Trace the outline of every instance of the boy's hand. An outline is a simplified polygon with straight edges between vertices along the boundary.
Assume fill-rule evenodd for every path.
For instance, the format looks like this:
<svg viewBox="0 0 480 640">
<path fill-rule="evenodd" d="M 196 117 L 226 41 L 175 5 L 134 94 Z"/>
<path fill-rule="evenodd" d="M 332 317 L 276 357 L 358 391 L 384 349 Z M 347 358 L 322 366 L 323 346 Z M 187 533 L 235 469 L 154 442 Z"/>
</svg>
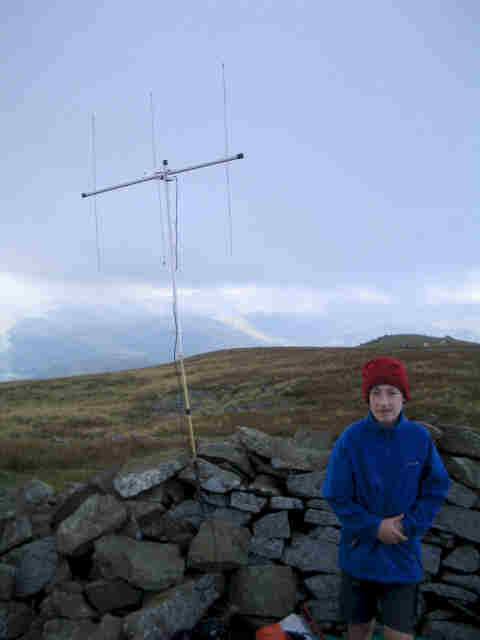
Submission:
<svg viewBox="0 0 480 640">
<path fill-rule="evenodd" d="M 404 535 L 403 526 L 400 520 L 404 518 L 404 514 L 400 514 L 400 515 L 382 520 L 377 536 L 378 539 L 385 544 L 397 544 L 409 539 Z"/>
</svg>

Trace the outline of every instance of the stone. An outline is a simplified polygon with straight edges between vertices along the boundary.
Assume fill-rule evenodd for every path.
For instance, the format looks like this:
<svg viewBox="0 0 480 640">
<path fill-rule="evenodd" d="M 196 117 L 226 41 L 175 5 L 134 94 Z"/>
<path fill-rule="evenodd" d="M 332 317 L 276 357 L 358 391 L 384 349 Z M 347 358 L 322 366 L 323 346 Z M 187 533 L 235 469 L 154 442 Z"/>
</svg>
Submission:
<svg viewBox="0 0 480 640">
<path fill-rule="evenodd" d="M 24 503 L 27 505 L 39 505 L 44 503 L 54 496 L 55 491 L 52 487 L 37 478 L 34 478 L 24 486 L 22 491 Z"/>
<path fill-rule="evenodd" d="M 51 594 L 43 600 L 41 608 L 42 613 L 46 615 L 50 618 L 65 618 L 74 620 L 89 619 L 96 615 L 95 610 L 90 607 L 85 600 L 84 596 L 80 593 L 72 593 L 58 588 L 53 590 Z"/>
<path fill-rule="evenodd" d="M 337 545 L 326 541 L 320 540 L 307 536 L 300 535 L 297 537 L 293 538 L 291 545 L 285 549 L 282 560 L 284 564 L 298 569 L 305 572 L 341 573 L 338 564 L 338 549 Z"/>
<path fill-rule="evenodd" d="M 174 520 L 180 520 L 189 523 L 198 530 L 203 521 L 211 516 L 215 509 L 209 505 L 193 500 L 187 500 L 168 510 L 168 517 Z"/>
<path fill-rule="evenodd" d="M 437 620 L 431 620 L 421 627 L 421 635 L 430 638 L 433 640 L 478 640 L 478 627 L 458 622 L 457 623 Z"/>
<path fill-rule="evenodd" d="M 321 599 L 311 600 L 306 603 L 305 604 L 309 610 L 314 620 L 320 620 L 324 622 L 339 622 L 343 619 L 340 614 L 339 599 L 329 598 L 323 598 Z"/>
<path fill-rule="evenodd" d="M 443 461 L 448 472 L 456 480 L 470 488 L 478 492 L 480 489 L 480 465 L 477 461 L 464 457 L 446 456 Z"/>
<path fill-rule="evenodd" d="M 13 601 L 9 602 L 0 602 L 0 639 L 8 640 L 17 638 L 27 632 L 34 618 L 34 612 L 31 607 L 24 603 Z"/>
<path fill-rule="evenodd" d="M 430 529 L 423 537 L 423 542 L 434 544 L 439 546 L 443 548 L 449 549 L 454 548 L 455 544 L 455 535 L 442 531 Z"/>
<path fill-rule="evenodd" d="M 120 527 L 126 522 L 128 515 L 126 508 L 114 496 L 95 494 L 86 499 L 79 508 L 61 523 L 57 531 L 57 543 L 58 551 L 64 555 L 72 555 L 84 545 Z"/>
<path fill-rule="evenodd" d="M 33 595 L 41 591 L 54 577 L 57 569 L 58 561 L 58 556 L 56 546 L 56 541 L 54 536 L 50 536 L 32 542 L 12 551 L 2 558 L 3 562 L 15 567 L 16 571 L 15 588 L 15 595 L 18 597 L 24 597 Z"/>
<path fill-rule="evenodd" d="M 459 547 L 458 547 L 445 558 L 442 563 L 446 567 L 451 568 L 464 573 L 475 573 L 480 567 L 480 554 L 473 545 L 464 545 Z"/>
<path fill-rule="evenodd" d="M 90 639 L 97 630 L 98 625 L 86 620 L 78 621 L 57 618 L 46 622 L 44 626 L 42 640 L 83 640 Z"/>
<path fill-rule="evenodd" d="M 237 568 L 248 565 L 248 553 L 251 534 L 246 528 L 233 525 L 228 522 L 220 520 L 212 520 L 203 523 L 197 535 L 193 540 L 190 546 L 187 563 L 189 568 L 207 571 L 217 571 Z"/>
<path fill-rule="evenodd" d="M 326 475 L 326 471 L 315 471 L 315 472 L 304 474 L 300 474 L 289 477 L 287 484 L 287 488 L 290 494 L 300 497 L 311 498 L 323 498 L 322 490 Z"/>
<path fill-rule="evenodd" d="M 120 579 L 110 581 L 104 580 L 98 580 L 87 584 L 85 588 L 85 592 L 88 599 L 92 606 L 102 614 L 124 607 L 135 605 L 140 605 L 142 598 L 142 591 L 132 586 L 127 582 Z"/>
<path fill-rule="evenodd" d="M 419 422 L 429 433 L 433 441 L 438 448 L 438 444 L 443 436 L 443 430 L 436 425 L 431 424 L 427 422 Z"/>
<path fill-rule="evenodd" d="M 281 618 L 285 617 L 293 611 L 296 603 L 296 581 L 292 568 L 273 565 L 258 567 L 249 567 L 240 569 L 232 575 L 230 583 L 229 596 L 231 604 L 237 608 L 238 612 L 242 615 Z"/>
<path fill-rule="evenodd" d="M 205 459 L 215 464 L 219 464 L 225 461 L 229 463 L 240 472 L 250 477 L 254 477 L 255 474 L 249 459 L 244 449 L 240 446 L 232 446 L 232 441 L 216 442 L 210 442 L 200 441 L 198 447 L 197 454 L 200 458 Z"/>
<path fill-rule="evenodd" d="M 175 544 L 182 545 L 189 544 L 196 534 L 197 529 L 193 526 L 191 522 L 185 520 L 171 518 L 170 512 L 158 518 L 150 518 L 143 521 L 142 528 L 143 537 L 145 537 L 164 542 L 171 542 Z"/>
<path fill-rule="evenodd" d="M 270 500 L 270 509 L 275 510 L 301 510 L 304 508 L 303 501 L 297 498 L 293 498 L 285 496 L 279 496 L 277 497 L 272 497 Z"/>
<path fill-rule="evenodd" d="M 267 499 L 246 492 L 234 491 L 230 497 L 230 505 L 236 509 L 253 513 L 260 513 L 267 503 Z"/>
<path fill-rule="evenodd" d="M 249 549 L 249 560 L 248 564 L 251 565 L 250 559 L 252 554 L 255 556 L 259 556 L 263 558 L 276 559 L 280 559 L 283 554 L 285 544 L 283 540 L 278 538 L 269 538 L 258 536 L 253 536 L 250 538 Z"/>
<path fill-rule="evenodd" d="M 0 600 L 10 600 L 15 592 L 16 568 L 7 564 L 1 563 L 0 566 Z"/>
<path fill-rule="evenodd" d="M 316 540 L 321 540 L 335 544 L 338 546 L 340 544 L 341 536 L 341 531 L 337 528 L 319 525 L 308 534 L 311 539 Z M 300 537 L 297 533 L 295 537 Z"/>
<path fill-rule="evenodd" d="M 278 482 L 273 478 L 265 474 L 259 474 L 251 484 L 248 489 L 254 492 L 263 496 L 281 496 L 282 491 L 279 487 Z"/>
<path fill-rule="evenodd" d="M 164 482 L 175 475 L 185 467 L 188 462 L 188 458 L 184 456 L 171 460 L 157 459 L 154 455 L 148 459 L 144 459 L 140 461 L 133 461 L 125 465 L 116 475 L 113 481 L 114 489 L 124 498 L 133 497 Z"/>
<path fill-rule="evenodd" d="M 445 572 L 442 576 L 442 581 L 459 585 L 469 590 L 480 594 L 480 576 L 476 575 L 461 575 L 449 572 Z"/>
<path fill-rule="evenodd" d="M 288 514 L 286 511 L 265 515 L 254 523 L 253 528 L 255 536 L 266 538 L 291 538 L 291 532 L 289 523 Z"/>
<path fill-rule="evenodd" d="M 447 496 L 447 502 L 466 508 L 470 508 L 476 503 L 478 496 L 476 492 L 466 487 L 462 484 L 452 479 L 452 484 L 450 488 L 449 492 Z"/>
<path fill-rule="evenodd" d="M 0 555 L 32 539 L 32 527 L 29 517 L 25 516 L 21 516 L 19 517 L 0 521 Z"/>
<path fill-rule="evenodd" d="M 57 500 L 58 504 L 55 510 L 52 521 L 52 525 L 55 530 L 58 527 L 60 523 L 76 511 L 86 499 L 101 492 L 98 488 L 85 484 L 79 484 L 58 495 Z"/>
<path fill-rule="evenodd" d="M 179 474 L 179 479 L 192 484 L 196 486 L 198 484 L 203 490 L 221 494 L 230 492 L 232 489 L 241 487 L 244 483 L 239 475 L 223 469 L 201 458 L 197 458 L 196 463 L 192 462 Z"/>
<path fill-rule="evenodd" d="M 122 629 L 123 623 L 121 618 L 117 618 L 109 614 L 103 615 L 103 617 L 94 633 L 90 636 L 88 640 L 119 640 L 123 638 Z"/>
<path fill-rule="evenodd" d="M 330 513 L 326 511 L 322 511 L 317 509 L 309 509 L 305 512 L 304 521 L 308 523 L 326 526 L 342 526 L 334 512 Z"/>
<path fill-rule="evenodd" d="M 179 583 L 183 579 L 185 563 L 181 556 L 177 545 L 133 540 L 124 536 L 108 535 L 95 541 L 94 563 L 98 566 L 101 576 L 109 581 L 118 578 L 128 581 L 132 585 L 147 591 L 159 591 Z"/>
<path fill-rule="evenodd" d="M 423 543 L 422 542 L 421 549 L 422 564 L 425 571 L 432 575 L 436 575 L 440 569 L 441 555 L 441 548 Z"/>
<path fill-rule="evenodd" d="M 166 511 L 165 507 L 161 503 L 145 500 L 126 500 L 121 503 L 127 508 L 130 515 L 137 521 L 140 527 L 144 520 L 150 520 L 154 517 L 158 517 Z"/>
<path fill-rule="evenodd" d="M 438 529 L 449 532 L 473 542 L 480 543 L 480 512 L 477 512 L 452 505 L 444 504 L 438 513 L 434 521 L 433 526 Z"/>
<path fill-rule="evenodd" d="M 217 575 L 205 574 L 201 578 L 189 581 L 162 593 L 149 595 L 141 609 L 128 615 L 124 618 L 123 631 L 127 640 L 138 640 L 171 639 L 177 631 L 193 629 L 207 611 L 223 594 L 225 583 L 223 576 Z"/>
<path fill-rule="evenodd" d="M 434 593 L 444 598 L 448 598 L 457 599 L 463 602 L 474 602 L 478 599 L 477 595 L 463 588 L 442 583 L 421 583 L 419 589 L 423 592 L 429 592 Z"/>
<path fill-rule="evenodd" d="M 318 600 L 331 598 L 332 599 L 336 599 L 340 596 L 341 576 L 339 575 L 330 575 L 318 574 L 304 580 L 304 583 L 313 596 Z"/>
<path fill-rule="evenodd" d="M 477 431 L 467 426 L 442 425 L 438 425 L 442 432 L 442 436 L 439 445 L 439 449 L 447 453 L 462 456 L 466 456 L 480 460 L 480 433 Z"/>
<path fill-rule="evenodd" d="M 216 507 L 225 508 L 229 506 L 229 496 L 226 494 L 217 494 L 204 491 L 200 491 L 200 500 L 204 501 L 207 504 Z"/>
<path fill-rule="evenodd" d="M 238 526 L 242 527 L 247 525 L 250 521 L 252 517 L 251 512 L 238 510 L 238 509 L 223 508 L 219 508 L 214 510 L 208 519 L 211 520 L 224 520 Z"/>
</svg>

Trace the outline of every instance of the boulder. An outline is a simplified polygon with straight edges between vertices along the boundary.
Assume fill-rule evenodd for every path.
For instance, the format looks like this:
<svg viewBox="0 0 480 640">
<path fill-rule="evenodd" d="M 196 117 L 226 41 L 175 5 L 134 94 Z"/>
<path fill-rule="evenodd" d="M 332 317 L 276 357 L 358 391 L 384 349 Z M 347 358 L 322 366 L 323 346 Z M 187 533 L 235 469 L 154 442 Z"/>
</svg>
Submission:
<svg viewBox="0 0 480 640">
<path fill-rule="evenodd" d="M 159 485 L 175 475 L 185 467 L 188 462 L 188 458 L 184 456 L 169 460 L 152 456 L 150 458 L 139 461 L 133 461 L 125 465 L 114 477 L 113 484 L 116 491 L 124 498 L 132 497 Z"/>
<path fill-rule="evenodd" d="M 235 526 L 225 520 L 211 520 L 203 523 L 197 535 L 191 543 L 188 558 L 188 567 L 205 571 L 215 571 L 233 569 L 248 565 L 248 550 L 251 535 L 247 528 Z"/>
<path fill-rule="evenodd" d="M 0 638 L 8 640 L 17 638 L 26 632 L 29 628 L 34 618 L 34 610 L 27 604 L 15 601 L 8 602 L 0 602 Z"/>
<path fill-rule="evenodd" d="M 18 597 L 24 597 L 33 595 L 41 591 L 54 577 L 56 573 L 58 564 L 58 557 L 55 536 L 49 536 L 32 542 L 12 551 L 1 559 L 6 563 L 15 567 L 15 595 Z"/>
<path fill-rule="evenodd" d="M 20 516 L 17 518 L 9 518 L 0 521 L 0 554 L 1 554 L 22 544 L 31 540 L 33 535 L 31 523 L 30 519 L 26 516 Z"/>
<path fill-rule="evenodd" d="M 60 524 L 57 531 L 57 543 L 58 551 L 64 555 L 72 555 L 84 545 L 118 528 L 127 521 L 128 513 L 126 509 L 114 496 L 94 494 L 85 500 L 80 507 Z"/>
<path fill-rule="evenodd" d="M 129 606 L 140 605 L 142 598 L 142 591 L 134 587 L 124 580 L 116 579 L 111 581 L 103 580 L 99 580 L 86 584 L 85 591 L 88 600 L 96 610 L 103 614 L 118 609 Z"/>
<path fill-rule="evenodd" d="M 478 492 L 480 489 L 480 467 L 479 463 L 466 457 L 457 457 L 447 456 L 444 460 L 445 466 L 449 474 L 451 474 L 455 479 L 474 490 Z"/>
<path fill-rule="evenodd" d="M 291 532 L 289 522 L 288 513 L 285 511 L 275 513 L 265 515 L 254 523 L 253 528 L 255 536 L 258 536 L 266 538 L 291 538 Z"/>
<path fill-rule="evenodd" d="M 299 535 L 293 539 L 291 545 L 285 549 L 282 560 L 283 563 L 291 567 L 295 567 L 301 571 L 308 572 L 340 573 L 340 569 L 338 566 L 338 549 L 337 545 L 330 542 L 317 539 L 310 536 Z"/>
<path fill-rule="evenodd" d="M 272 566 L 250 567 L 240 569 L 232 575 L 229 592 L 230 601 L 237 609 L 240 614 L 251 616 L 257 616 L 271 618 L 283 618 L 293 611 L 296 603 L 296 580 L 291 567 Z"/>
<path fill-rule="evenodd" d="M 326 475 L 326 471 L 313 471 L 315 472 L 304 474 L 300 474 L 289 477 L 287 483 L 287 488 L 290 494 L 301 497 L 310 498 L 323 498 L 322 490 Z"/>
<path fill-rule="evenodd" d="M 196 461 L 192 461 L 179 475 L 179 479 L 190 483 L 195 486 L 198 484 L 203 490 L 223 494 L 231 491 L 232 489 L 241 487 L 243 483 L 242 479 L 238 474 L 225 470 L 220 467 L 198 457 Z"/>
<path fill-rule="evenodd" d="M 82 593 L 66 591 L 58 588 L 53 590 L 51 594 L 43 600 L 41 608 L 42 613 L 49 618 L 65 618 L 74 620 L 87 619 L 93 618 L 96 614 L 95 610 L 88 605 Z"/>
<path fill-rule="evenodd" d="M 179 583 L 183 578 L 185 563 L 181 557 L 177 545 L 133 540 L 125 536 L 108 535 L 96 541 L 95 546 L 94 561 L 102 577 L 108 580 L 120 578 L 145 591 L 158 591 Z"/>
<path fill-rule="evenodd" d="M 90 621 L 77 621 L 60 618 L 49 620 L 49 621 L 45 623 L 43 631 L 42 640 L 85 640 L 88 638 L 92 638 L 94 633 L 97 631 L 98 625 Z"/>
<path fill-rule="evenodd" d="M 222 596 L 225 586 L 225 581 L 222 575 L 215 575 L 207 574 L 199 578 L 182 584 L 165 592 L 148 596 L 140 610 L 125 617 L 123 627 L 123 632 L 128 640 L 153 640 L 157 638 L 163 640 L 170 640 L 177 631 L 193 629 L 212 604 Z"/>
<path fill-rule="evenodd" d="M 232 441 L 212 442 L 201 441 L 198 445 L 197 454 L 200 458 L 205 459 L 213 463 L 218 465 L 223 462 L 227 462 L 234 468 L 251 478 L 255 476 L 254 471 L 245 450 L 240 446 L 232 445 Z"/>
<path fill-rule="evenodd" d="M 442 432 L 442 436 L 438 446 L 441 451 L 460 456 L 467 456 L 475 459 L 480 460 L 480 433 L 468 426 L 444 425 L 438 425 Z"/>
<path fill-rule="evenodd" d="M 444 566 L 463 573 L 475 573 L 480 567 L 480 554 L 473 545 L 463 545 L 456 548 L 454 551 L 447 555 L 443 562 Z"/>
<path fill-rule="evenodd" d="M 472 542 L 480 543 L 480 512 L 476 512 L 460 507 L 444 504 L 441 508 L 436 517 L 433 526 L 437 529 L 453 533 Z"/>
</svg>

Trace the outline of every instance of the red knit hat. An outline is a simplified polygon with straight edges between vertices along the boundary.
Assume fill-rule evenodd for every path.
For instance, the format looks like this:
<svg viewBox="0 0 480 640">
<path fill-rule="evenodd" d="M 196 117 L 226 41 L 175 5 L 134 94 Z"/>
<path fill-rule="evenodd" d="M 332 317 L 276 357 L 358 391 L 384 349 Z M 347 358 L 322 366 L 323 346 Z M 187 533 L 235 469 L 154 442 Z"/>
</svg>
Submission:
<svg viewBox="0 0 480 640">
<path fill-rule="evenodd" d="M 403 392 L 404 397 L 408 400 L 410 399 L 410 392 L 406 370 L 401 362 L 387 357 L 378 357 L 366 363 L 363 367 L 362 371 L 363 383 L 362 388 L 365 399 L 368 403 L 371 388 L 377 385 L 384 384 L 388 384 L 398 388 Z"/>
</svg>

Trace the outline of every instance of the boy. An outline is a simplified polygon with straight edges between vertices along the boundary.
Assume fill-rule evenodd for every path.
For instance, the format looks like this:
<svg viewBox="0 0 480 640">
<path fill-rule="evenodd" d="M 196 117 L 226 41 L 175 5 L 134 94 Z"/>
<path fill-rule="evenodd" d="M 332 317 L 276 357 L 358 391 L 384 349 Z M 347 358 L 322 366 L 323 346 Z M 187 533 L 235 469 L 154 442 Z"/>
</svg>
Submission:
<svg viewBox="0 0 480 640">
<path fill-rule="evenodd" d="M 400 362 L 390 358 L 380 357 L 366 363 L 362 369 L 364 397 L 369 406 L 368 416 L 348 427 L 337 440 L 329 460 L 323 493 L 342 524 L 339 559 L 342 576 L 340 599 L 341 612 L 348 626 L 348 640 L 370 640 L 374 630 L 378 599 L 381 604 L 385 640 L 412 640 L 415 622 L 418 584 L 424 578 L 421 556 L 421 539 L 430 527 L 447 495 L 452 483 L 429 433 L 423 426 L 407 420 L 403 412 L 404 403 L 411 398 L 406 371 Z"/>
</svg>

